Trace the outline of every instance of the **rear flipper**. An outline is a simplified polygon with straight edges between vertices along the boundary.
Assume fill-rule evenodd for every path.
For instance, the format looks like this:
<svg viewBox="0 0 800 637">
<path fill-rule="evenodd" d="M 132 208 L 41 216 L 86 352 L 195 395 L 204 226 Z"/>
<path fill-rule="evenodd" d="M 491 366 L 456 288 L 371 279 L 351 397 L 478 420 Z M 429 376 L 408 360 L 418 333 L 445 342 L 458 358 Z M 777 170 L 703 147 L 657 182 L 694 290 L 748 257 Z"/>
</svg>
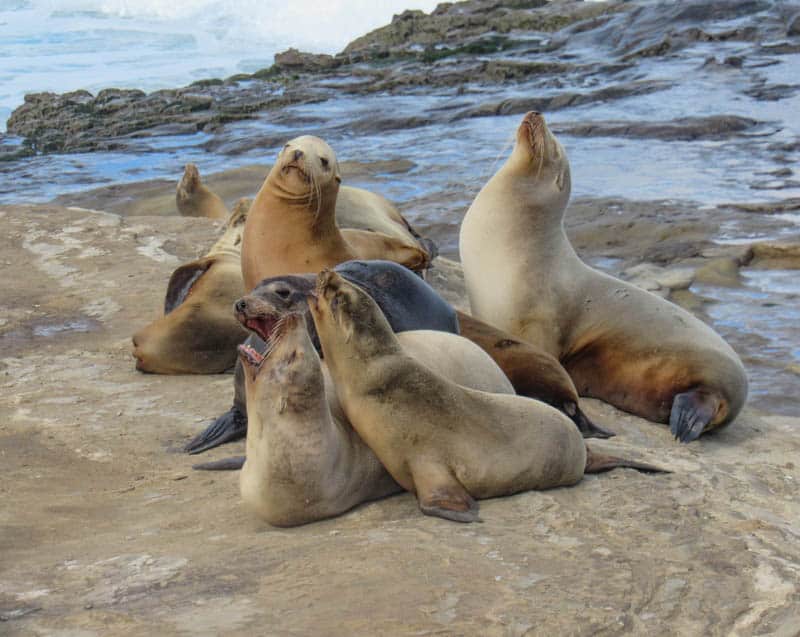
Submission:
<svg viewBox="0 0 800 637">
<path fill-rule="evenodd" d="M 586 449 L 586 464 L 584 474 L 590 474 L 606 472 L 618 468 L 631 468 L 644 473 L 671 473 L 671 471 L 666 469 L 660 468 L 649 464 L 598 453 L 593 451 L 587 446 Z"/>
<path fill-rule="evenodd" d="M 246 457 L 244 456 L 237 456 L 210 462 L 197 464 L 192 466 L 193 470 L 210 471 L 220 471 L 239 470 L 243 467 Z"/>
<path fill-rule="evenodd" d="M 190 454 L 195 454 L 203 452 L 227 442 L 237 440 L 246 436 L 247 428 L 247 416 L 235 405 L 225 413 L 219 417 L 206 429 L 192 440 L 184 447 L 184 451 Z"/>
<path fill-rule="evenodd" d="M 675 395 L 673 402 L 670 417 L 670 429 L 675 438 L 683 443 L 688 443 L 698 438 L 717 413 L 720 406 L 720 400 L 718 396 L 705 389 L 696 389 Z"/>
<path fill-rule="evenodd" d="M 598 438 L 605 439 L 616 436 L 614 432 L 603 428 L 593 423 L 580 408 L 575 402 L 568 402 L 563 404 L 563 410 L 574 422 L 584 438 Z"/>
<path fill-rule="evenodd" d="M 416 466 L 413 472 L 414 485 L 420 509 L 425 514 L 463 523 L 476 522 L 482 522 L 478 514 L 479 505 L 444 465 L 427 463 L 422 467 Z"/>
</svg>

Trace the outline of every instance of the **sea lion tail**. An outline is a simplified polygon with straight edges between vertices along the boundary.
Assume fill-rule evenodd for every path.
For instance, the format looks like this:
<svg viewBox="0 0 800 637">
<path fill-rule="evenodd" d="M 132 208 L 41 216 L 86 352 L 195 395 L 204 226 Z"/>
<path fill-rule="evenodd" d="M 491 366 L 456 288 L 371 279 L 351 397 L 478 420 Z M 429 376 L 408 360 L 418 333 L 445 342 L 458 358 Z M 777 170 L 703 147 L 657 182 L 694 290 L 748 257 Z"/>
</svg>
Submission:
<svg viewBox="0 0 800 637">
<path fill-rule="evenodd" d="M 631 468 L 644 473 L 672 473 L 670 470 L 633 460 L 624 459 L 619 457 L 599 453 L 592 451 L 587 445 L 586 450 L 586 463 L 584 474 L 590 474 L 607 472 L 616 468 Z"/>
</svg>

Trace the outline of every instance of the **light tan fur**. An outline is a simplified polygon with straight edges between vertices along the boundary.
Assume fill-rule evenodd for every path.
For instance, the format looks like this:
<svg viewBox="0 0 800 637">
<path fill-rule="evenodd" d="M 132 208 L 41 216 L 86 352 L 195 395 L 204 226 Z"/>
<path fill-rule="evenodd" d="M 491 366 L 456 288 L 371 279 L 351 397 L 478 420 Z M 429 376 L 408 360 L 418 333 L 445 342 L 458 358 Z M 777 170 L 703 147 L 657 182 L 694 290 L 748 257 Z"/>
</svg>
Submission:
<svg viewBox="0 0 800 637">
<path fill-rule="evenodd" d="M 185 165 L 185 172 L 176 189 L 176 206 L 181 216 L 204 217 L 215 219 L 224 219 L 228 217 L 228 210 L 222 199 L 216 194 L 207 188 L 201 181 L 198 169 L 195 164 L 190 163 Z"/>
<path fill-rule="evenodd" d="M 549 352 L 564 365 L 581 395 L 595 397 L 654 421 L 667 422 L 675 395 L 692 390 L 710 396 L 717 409 L 706 430 L 731 422 L 741 408 L 748 392 L 744 368 L 732 348 L 713 330 L 686 311 L 657 296 L 586 266 L 576 254 L 564 232 L 563 219 L 571 188 L 569 164 L 566 153 L 538 113 L 528 113 L 518 129 L 516 145 L 508 161 L 481 190 L 463 220 L 460 235 L 460 252 L 473 315 Z"/>
<path fill-rule="evenodd" d="M 352 428 L 340 405 L 328 370 L 313 348 L 301 315 L 289 314 L 276 325 L 268 354 L 260 366 L 253 365 L 253 354 L 242 353 L 249 419 L 246 448 L 246 459 L 240 478 L 240 489 L 244 505 L 257 516 L 276 526 L 294 526 L 337 515 L 360 503 L 382 497 L 401 490 L 370 449 Z M 412 331 L 398 335 L 405 351 L 415 358 L 460 383 L 496 392 L 513 392 L 509 382 L 489 356 L 470 342 L 448 333 L 428 331 Z"/>
<path fill-rule="evenodd" d="M 429 255 L 416 243 L 381 233 L 366 233 L 362 231 L 340 231 L 336 219 L 336 203 L 341 180 L 335 152 L 322 140 L 312 136 L 303 136 L 292 140 L 285 145 L 257 195 L 249 212 L 242 250 L 242 271 L 246 291 L 251 291 L 263 278 L 289 273 L 315 272 L 353 258 L 384 258 L 415 268 L 426 267 Z"/>
<path fill-rule="evenodd" d="M 236 345 L 246 338 L 247 333 L 237 321 L 231 310 L 232 303 L 243 294 L 240 259 L 240 250 L 249 201 L 244 199 L 237 203 L 219 239 L 204 257 L 180 266 L 171 276 L 166 295 L 165 314 L 138 331 L 132 338 L 137 369 L 144 372 L 167 374 L 221 373 L 235 364 Z"/>
<path fill-rule="evenodd" d="M 350 422 L 400 485 L 416 494 L 424 512 L 460 521 L 477 520 L 477 506 L 471 498 L 486 498 L 576 483 L 581 479 L 586 463 L 586 450 L 582 437 L 572 422 L 557 410 L 538 401 L 513 395 L 490 393 L 460 386 L 406 354 L 377 305 L 368 295 L 330 270 L 319 275 L 316 297 L 309 298 L 309 305 L 340 403 Z"/>
</svg>

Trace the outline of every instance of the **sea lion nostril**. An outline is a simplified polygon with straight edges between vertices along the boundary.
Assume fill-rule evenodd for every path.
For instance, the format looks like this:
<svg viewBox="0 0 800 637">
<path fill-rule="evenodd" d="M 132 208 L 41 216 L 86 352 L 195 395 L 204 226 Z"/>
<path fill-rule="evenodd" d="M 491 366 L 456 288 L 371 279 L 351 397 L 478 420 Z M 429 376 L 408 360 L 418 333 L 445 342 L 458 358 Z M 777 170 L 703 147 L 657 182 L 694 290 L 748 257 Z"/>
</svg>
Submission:
<svg viewBox="0 0 800 637">
<path fill-rule="evenodd" d="M 298 149 L 294 151 L 294 155 L 293 156 L 295 161 L 298 160 L 303 157 L 304 154 L 303 151 Z"/>
<path fill-rule="evenodd" d="M 239 299 L 235 304 L 235 308 L 236 312 L 240 313 L 244 313 L 247 309 L 247 302 L 243 299 Z"/>
</svg>

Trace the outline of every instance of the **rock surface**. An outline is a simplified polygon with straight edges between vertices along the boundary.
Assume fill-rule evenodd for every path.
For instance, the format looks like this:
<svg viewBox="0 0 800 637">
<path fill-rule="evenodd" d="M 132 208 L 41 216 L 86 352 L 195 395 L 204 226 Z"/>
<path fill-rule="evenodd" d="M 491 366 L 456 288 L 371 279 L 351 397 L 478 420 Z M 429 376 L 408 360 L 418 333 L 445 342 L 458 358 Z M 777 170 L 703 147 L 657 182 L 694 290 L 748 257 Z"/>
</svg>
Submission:
<svg viewBox="0 0 800 637">
<path fill-rule="evenodd" d="M 202 253 L 218 233 L 213 221 L 172 216 L 126 216 L 53 205 L 0 207 L 0 241 L 4 274 L 0 287 L 0 456 L 4 470 L 0 519 L 0 632 L 5 635 L 214 635 L 218 634 L 457 635 L 791 635 L 800 624 L 798 464 L 800 420 L 749 406 L 731 427 L 690 445 L 675 444 L 667 429 L 586 400 L 588 414 L 620 435 L 594 446 L 669 467 L 672 475 L 647 476 L 626 470 L 590 477 L 574 487 L 481 502 L 483 524 L 461 525 L 423 516 L 408 493 L 364 506 L 335 519 L 294 529 L 276 529 L 252 519 L 238 503 L 238 475 L 192 472 L 193 459 L 179 452 L 180 446 L 230 403 L 232 376 L 155 376 L 136 373 L 129 351 L 130 334 L 159 313 L 166 280 L 176 264 Z M 584 257 L 603 258 L 603 243 L 588 241 L 601 227 L 577 221 L 583 208 L 614 210 L 619 204 L 577 203 L 569 231 Z M 465 305 L 459 265 L 441 259 L 430 280 L 450 298 Z M 680 238 L 700 232 L 674 211 L 672 230 Z M 732 248 L 703 243 L 701 251 L 715 258 Z M 239 444 L 208 454 L 212 459 L 243 451 Z M 761 255 L 788 255 L 785 246 L 761 250 Z M 758 360 L 747 363 L 752 375 L 763 372 Z"/>
</svg>

